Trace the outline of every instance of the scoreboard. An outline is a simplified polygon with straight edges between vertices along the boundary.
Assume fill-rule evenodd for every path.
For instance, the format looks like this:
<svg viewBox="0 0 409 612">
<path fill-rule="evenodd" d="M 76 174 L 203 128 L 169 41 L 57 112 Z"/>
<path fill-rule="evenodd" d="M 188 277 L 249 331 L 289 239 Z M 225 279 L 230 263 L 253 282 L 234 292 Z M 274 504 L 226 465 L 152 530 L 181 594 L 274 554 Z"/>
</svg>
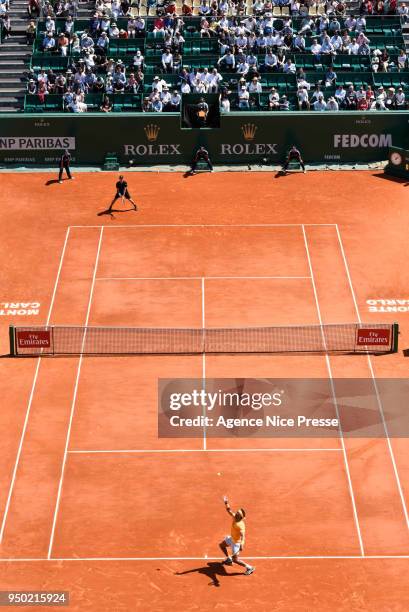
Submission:
<svg viewBox="0 0 409 612">
<path fill-rule="evenodd" d="M 387 174 L 404 178 L 409 178 L 409 151 L 395 147 L 390 147 L 388 155 L 388 163 L 384 170 L 386 174 Z"/>
</svg>

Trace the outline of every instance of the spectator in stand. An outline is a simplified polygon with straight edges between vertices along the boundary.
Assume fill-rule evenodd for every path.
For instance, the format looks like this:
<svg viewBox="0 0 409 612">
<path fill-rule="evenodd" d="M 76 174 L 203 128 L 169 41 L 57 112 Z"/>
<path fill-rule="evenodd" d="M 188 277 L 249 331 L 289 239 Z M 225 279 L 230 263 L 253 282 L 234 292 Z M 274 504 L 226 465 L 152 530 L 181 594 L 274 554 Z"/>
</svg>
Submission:
<svg viewBox="0 0 409 612">
<path fill-rule="evenodd" d="M 108 33 L 110 26 L 110 19 L 104 12 L 100 20 L 98 32 L 100 35 L 103 31 L 104 32 Z"/>
<path fill-rule="evenodd" d="M 40 16 L 41 8 L 40 9 L 40 4 L 38 0 L 28 0 L 27 11 L 30 18 L 35 18 Z"/>
<path fill-rule="evenodd" d="M 108 51 L 109 43 L 109 39 L 106 32 L 104 31 L 103 31 L 97 40 L 96 46 L 95 49 L 95 53 L 98 55 L 106 56 Z M 83 41 L 81 41 L 81 46 L 83 46 Z"/>
<path fill-rule="evenodd" d="M 182 15 L 185 16 L 190 16 L 192 15 L 193 11 L 192 7 L 184 0 L 182 7 Z"/>
<path fill-rule="evenodd" d="M 335 98 L 331 96 L 328 100 L 327 102 L 326 111 L 331 111 L 335 112 L 339 110 L 339 106 L 338 103 Z"/>
<path fill-rule="evenodd" d="M 119 29 L 115 21 L 112 21 L 109 28 L 107 33 L 110 40 L 112 38 L 114 39 L 118 39 L 119 37 Z"/>
<path fill-rule="evenodd" d="M 87 31 L 85 31 L 81 36 L 80 42 L 81 50 L 83 51 L 92 49 L 94 46 L 94 41 Z M 105 36 L 106 38 L 106 34 L 104 32 Z"/>
<path fill-rule="evenodd" d="M 231 107 L 227 92 L 226 91 L 221 94 L 220 99 L 220 112 L 223 113 L 229 113 Z"/>
<path fill-rule="evenodd" d="M 103 98 L 102 103 L 100 107 L 100 110 L 105 113 L 108 113 L 112 111 L 112 105 L 110 100 L 108 96 L 104 94 Z"/>
<path fill-rule="evenodd" d="M 221 67 L 222 69 L 223 70 L 233 72 L 235 69 L 235 58 L 230 49 L 228 49 L 226 53 L 226 54 L 219 58 L 218 62 L 217 60 L 217 65 Z"/>
<path fill-rule="evenodd" d="M 36 25 L 34 21 L 31 21 L 27 27 L 26 30 L 26 41 L 27 45 L 31 45 L 34 43 L 36 32 Z"/>
<path fill-rule="evenodd" d="M 379 71 L 380 63 L 380 59 L 381 51 L 378 49 L 374 49 L 372 53 L 371 62 L 371 67 L 374 72 L 378 72 Z"/>
<path fill-rule="evenodd" d="M 56 28 L 55 21 L 50 17 L 52 16 L 48 16 L 46 19 L 45 24 L 45 28 L 44 28 L 47 33 L 52 33 L 50 34 L 54 35 Z"/>
<path fill-rule="evenodd" d="M 279 109 L 279 95 L 275 87 L 272 87 L 269 94 L 268 103 L 269 110 L 274 111 Z"/>
<path fill-rule="evenodd" d="M 303 35 L 302 35 L 300 31 L 295 37 L 293 43 L 293 47 L 295 52 L 304 53 L 306 48 L 305 45 L 305 39 Z"/>
<path fill-rule="evenodd" d="M 340 108 L 344 108 L 344 104 L 345 100 L 346 92 L 343 86 L 344 85 L 338 85 L 335 91 L 335 98 Z"/>
<path fill-rule="evenodd" d="M 163 89 L 161 94 L 160 95 L 160 99 L 162 103 L 162 107 L 164 112 L 170 110 L 170 105 L 171 95 L 169 91 L 169 87 L 166 85 Z"/>
<path fill-rule="evenodd" d="M 169 104 L 169 108 L 170 112 L 177 112 L 180 110 L 181 96 L 176 89 L 174 89 L 171 96 Z"/>
<path fill-rule="evenodd" d="M 313 107 L 314 111 L 316 111 L 321 112 L 326 110 L 327 105 L 324 99 L 324 97 L 322 93 L 318 96 L 318 99 L 313 103 Z"/>
<path fill-rule="evenodd" d="M 75 113 L 82 113 L 87 112 L 87 105 L 82 101 L 80 96 L 79 96 L 75 94 L 72 96 L 72 100 L 71 102 L 67 107 L 70 112 Z"/>
<path fill-rule="evenodd" d="M 55 85 L 55 93 L 61 95 L 63 95 L 66 91 L 66 78 L 63 74 L 59 74 L 56 78 Z"/>
<path fill-rule="evenodd" d="M 387 109 L 390 110 L 394 110 L 395 108 L 395 88 L 391 87 L 389 88 L 388 88 L 384 102 Z"/>
<path fill-rule="evenodd" d="M 407 56 L 404 50 L 402 49 L 401 49 L 398 56 L 397 61 L 397 66 L 399 71 L 405 71 L 407 68 Z"/>
<path fill-rule="evenodd" d="M 350 110 L 350 111 L 358 109 L 357 108 L 357 96 L 355 91 L 353 85 L 349 85 L 347 89 L 344 102 L 344 106 L 345 110 Z"/>
<path fill-rule="evenodd" d="M 249 82 L 248 90 L 249 94 L 255 94 L 262 93 L 262 86 L 257 77 L 253 77 L 250 83 Z"/>
<path fill-rule="evenodd" d="M 325 87 L 334 87 L 336 86 L 337 76 L 332 66 L 329 66 L 325 74 L 324 81 Z"/>
<path fill-rule="evenodd" d="M 238 93 L 238 106 L 239 110 L 248 110 L 249 108 L 249 93 L 245 85 L 241 85 L 240 89 Z"/>
<path fill-rule="evenodd" d="M 312 54 L 313 54 L 317 61 L 319 61 L 321 56 L 321 46 L 316 38 L 315 37 L 312 41 L 312 42 L 310 50 Z"/>
<path fill-rule="evenodd" d="M 81 49 L 80 40 L 77 34 L 73 34 L 72 38 L 71 39 L 71 55 L 78 55 L 81 53 Z"/>
<path fill-rule="evenodd" d="M 288 58 L 283 67 L 283 73 L 286 74 L 295 74 L 296 72 L 296 67 L 294 63 L 293 65 L 291 58 Z"/>
<path fill-rule="evenodd" d="M 44 37 L 43 39 L 42 46 L 44 52 L 48 52 L 47 51 L 51 52 L 55 50 L 56 42 L 51 32 L 47 32 Z"/>
<path fill-rule="evenodd" d="M 69 46 L 69 41 L 65 34 L 61 33 L 58 38 L 58 42 L 57 45 L 59 53 L 64 57 L 68 56 L 67 55 L 68 50 Z"/>
<path fill-rule="evenodd" d="M 125 85 L 125 90 L 127 93 L 131 93 L 135 94 L 138 93 L 139 89 L 139 84 L 136 78 L 135 79 L 135 75 L 132 71 L 132 73 L 130 73 Z"/>
<path fill-rule="evenodd" d="M 369 109 L 369 104 L 366 95 L 364 96 L 358 95 L 357 98 L 357 110 L 361 112 L 365 111 Z"/>
<path fill-rule="evenodd" d="M 139 69 L 138 68 L 142 69 L 143 67 L 144 60 L 144 56 L 142 55 L 140 50 L 138 49 L 136 52 L 136 54 L 133 59 L 133 65 L 135 69 Z"/>
<path fill-rule="evenodd" d="M 405 110 L 406 108 L 406 101 L 405 94 L 402 87 L 403 86 L 399 86 L 395 95 L 395 109 L 398 110 Z"/>
<path fill-rule="evenodd" d="M 288 99 L 286 95 L 283 95 L 280 100 L 279 103 L 279 108 L 277 108 L 281 111 L 289 111 L 290 109 L 290 105 Z"/>
<path fill-rule="evenodd" d="M 262 66 L 262 70 L 265 72 L 273 72 L 277 70 L 277 56 L 273 53 L 271 49 L 269 49 L 266 53 L 264 57 L 264 62 Z"/>
<path fill-rule="evenodd" d="M 219 86 L 221 82 L 223 79 L 222 75 L 218 72 L 216 68 L 213 68 L 211 74 L 209 75 L 208 82 L 208 92 L 211 93 L 217 93 L 219 90 Z"/>
<path fill-rule="evenodd" d="M 297 98 L 298 110 L 310 110 L 310 106 L 309 97 L 307 89 L 300 85 L 298 87 L 297 94 Z"/>
<path fill-rule="evenodd" d="M 152 103 L 149 98 L 150 97 L 144 97 L 142 104 L 142 112 L 153 112 L 152 109 Z"/>
<path fill-rule="evenodd" d="M 171 53 L 169 48 L 168 49 L 167 47 L 162 55 L 161 61 L 164 73 L 172 73 L 173 69 L 173 54 Z"/>
<path fill-rule="evenodd" d="M 28 85 L 27 88 L 27 93 L 31 95 L 35 95 L 37 92 L 37 85 L 34 79 L 29 79 Z"/>
<path fill-rule="evenodd" d="M 159 36 L 163 37 L 165 33 L 165 29 L 164 20 L 160 17 L 159 17 L 154 20 L 153 34 L 155 38 L 159 35 Z"/>
<path fill-rule="evenodd" d="M 347 53 L 350 55 L 356 55 L 358 54 L 359 46 L 355 37 L 352 37 L 350 44 L 347 47 Z"/>
<path fill-rule="evenodd" d="M 388 72 L 389 62 L 390 60 L 388 52 L 386 48 L 385 48 L 381 51 L 381 55 L 379 57 L 379 71 L 382 72 Z"/>
<path fill-rule="evenodd" d="M 64 24 L 64 30 L 65 34 L 69 37 L 71 37 L 74 32 L 74 21 L 72 16 L 70 15 L 69 15 L 66 20 Z"/>
<path fill-rule="evenodd" d="M 156 97 L 152 102 L 152 111 L 155 112 L 162 112 L 163 110 L 163 106 L 161 101 L 159 97 Z"/>
<path fill-rule="evenodd" d="M 397 10 L 397 14 L 400 16 L 403 23 L 407 23 L 407 22 L 409 18 L 409 10 L 407 5 L 404 1 L 398 6 Z"/>
</svg>

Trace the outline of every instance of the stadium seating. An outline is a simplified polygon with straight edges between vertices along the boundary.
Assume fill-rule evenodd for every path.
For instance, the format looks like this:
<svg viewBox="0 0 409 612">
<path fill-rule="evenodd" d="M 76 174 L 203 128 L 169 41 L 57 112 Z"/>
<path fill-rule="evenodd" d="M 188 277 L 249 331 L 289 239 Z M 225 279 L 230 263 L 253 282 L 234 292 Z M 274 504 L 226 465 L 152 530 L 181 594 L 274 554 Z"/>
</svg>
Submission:
<svg viewBox="0 0 409 612">
<path fill-rule="evenodd" d="M 365 35 L 369 38 L 369 46 L 371 53 L 375 50 L 386 50 L 389 55 L 389 72 L 375 72 L 372 68 L 372 55 L 322 54 L 317 58 L 310 51 L 312 39 L 318 36 L 316 32 L 305 35 L 306 51 L 302 54 L 291 49 L 285 52 L 286 59 L 291 58 L 297 71 L 302 69 L 312 91 L 317 82 L 321 85 L 325 98 L 335 93 L 335 83 L 326 88 L 325 75 L 328 67 L 332 66 L 336 74 L 336 85 L 378 88 L 402 87 L 405 93 L 409 93 L 409 72 L 398 70 L 398 54 L 404 47 L 400 19 L 396 16 L 377 16 L 366 17 Z M 138 50 L 144 57 L 143 71 L 145 80 L 136 94 L 109 94 L 114 111 L 141 111 L 142 96 L 147 96 L 151 93 L 154 76 L 159 75 L 166 81 L 170 89 L 181 87 L 178 72 L 162 74 L 163 33 L 153 31 L 156 17 L 146 16 L 145 21 L 145 32 L 135 38 L 111 38 L 107 50 L 107 57 L 126 66 L 126 75 L 131 71 L 134 56 Z M 200 37 L 200 16 L 184 18 L 185 26 L 182 32 L 184 40 L 180 50 L 181 60 L 180 66 L 191 70 L 217 67 L 220 56 L 220 44 L 214 32 L 211 37 Z M 297 108 L 297 84 L 296 73 L 266 72 L 259 68 L 259 79 L 262 89 L 261 94 L 251 94 L 252 103 L 248 110 L 266 110 L 268 106 L 268 94 L 273 86 L 280 96 L 287 96 L 292 111 Z M 65 73 L 68 68 L 74 68 L 80 56 L 68 49 L 67 57 L 42 51 L 42 41 L 45 31 L 45 23 L 42 19 L 38 24 L 31 62 L 31 68 L 34 73 L 51 70 L 55 73 Z M 38 96 L 26 94 L 24 112 L 63 111 L 62 95 L 46 94 L 44 103 L 39 102 Z M 237 85 L 240 75 L 234 72 L 222 73 L 221 85 L 226 87 L 232 110 L 238 110 L 237 97 Z M 295 33 L 300 30 L 302 22 L 301 16 L 287 17 L 281 8 L 274 7 L 274 28 L 281 30 L 284 23 L 282 16 L 286 17 Z M 99 110 L 102 94 L 87 93 L 84 100 L 89 111 Z M 74 30 L 79 36 L 89 28 L 89 19 L 75 19 Z M 65 19 L 55 19 L 56 34 L 64 31 Z M 127 30 L 127 18 L 120 18 L 115 21 L 120 29 Z M 265 51 L 257 53 L 258 65 L 264 64 Z M 345 29 L 345 17 L 337 17 L 343 32 Z M 251 73 L 247 73 L 246 80 L 250 81 Z M 352 36 L 356 36 L 357 32 L 348 32 Z"/>
</svg>

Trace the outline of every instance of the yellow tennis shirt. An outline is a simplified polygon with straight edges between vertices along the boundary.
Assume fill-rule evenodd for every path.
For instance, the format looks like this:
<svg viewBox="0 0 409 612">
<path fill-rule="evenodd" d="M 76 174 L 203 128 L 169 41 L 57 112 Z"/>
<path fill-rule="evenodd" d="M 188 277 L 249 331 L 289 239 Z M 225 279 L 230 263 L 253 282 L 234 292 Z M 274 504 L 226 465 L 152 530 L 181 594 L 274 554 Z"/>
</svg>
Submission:
<svg viewBox="0 0 409 612">
<path fill-rule="evenodd" d="M 233 520 L 231 528 L 231 536 L 234 543 L 239 543 L 241 539 L 241 535 L 242 535 L 244 540 L 245 532 L 245 524 L 243 520 L 237 521 Z"/>
</svg>

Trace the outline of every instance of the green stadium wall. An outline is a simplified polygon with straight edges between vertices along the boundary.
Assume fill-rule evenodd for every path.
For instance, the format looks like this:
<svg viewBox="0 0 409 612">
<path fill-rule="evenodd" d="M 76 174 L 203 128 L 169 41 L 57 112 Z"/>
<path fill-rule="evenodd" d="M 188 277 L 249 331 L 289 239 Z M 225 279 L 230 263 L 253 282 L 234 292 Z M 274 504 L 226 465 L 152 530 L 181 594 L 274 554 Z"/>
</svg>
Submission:
<svg viewBox="0 0 409 612">
<path fill-rule="evenodd" d="M 121 164 L 126 165 L 132 160 L 135 165 L 188 164 L 194 150 L 200 143 L 207 147 L 215 164 L 262 163 L 264 157 L 271 163 L 280 163 L 290 145 L 295 144 L 301 149 L 304 159 L 310 163 L 370 162 L 387 159 L 388 147 L 394 146 L 409 150 L 409 112 L 390 112 L 361 114 L 340 112 L 336 114 L 315 113 L 233 113 L 221 117 L 221 129 L 181 129 L 179 114 L 85 114 L 81 115 L 57 114 L 22 115 L 18 116 L 0 115 L 0 163 L 3 167 L 9 164 L 22 166 L 39 165 L 53 166 L 64 148 L 70 149 L 74 163 L 85 165 L 101 165 L 107 152 L 116 153 Z"/>
</svg>

